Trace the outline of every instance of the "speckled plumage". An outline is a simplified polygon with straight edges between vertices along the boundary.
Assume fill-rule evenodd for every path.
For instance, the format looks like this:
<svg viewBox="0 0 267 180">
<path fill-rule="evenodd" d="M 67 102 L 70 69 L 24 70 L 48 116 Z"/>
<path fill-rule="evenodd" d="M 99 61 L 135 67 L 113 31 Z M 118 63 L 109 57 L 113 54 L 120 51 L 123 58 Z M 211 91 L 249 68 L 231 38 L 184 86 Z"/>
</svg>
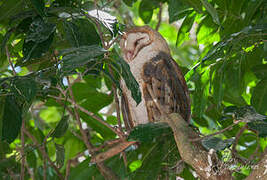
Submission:
<svg viewBox="0 0 267 180">
<path fill-rule="evenodd" d="M 171 58 L 168 46 L 164 38 L 156 31 L 147 26 L 135 27 L 128 30 L 123 36 L 121 40 L 120 45 L 124 59 L 129 65 L 132 73 L 139 84 L 142 96 L 142 102 L 136 107 L 136 103 L 131 96 L 130 92 L 122 80 L 121 84 L 123 92 L 122 101 L 122 110 L 124 119 L 126 119 L 126 127 L 130 128 L 139 124 L 158 121 L 162 114 L 160 110 L 153 101 L 152 97 L 148 90 L 149 87 L 157 99 L 158 103 L 163 107 L 166 113 L 180 113 L 183 118 L 187 121 L 190 119 L 190 102 L 188 90 L 182 73 L 175 61 Z"/>
</svg>

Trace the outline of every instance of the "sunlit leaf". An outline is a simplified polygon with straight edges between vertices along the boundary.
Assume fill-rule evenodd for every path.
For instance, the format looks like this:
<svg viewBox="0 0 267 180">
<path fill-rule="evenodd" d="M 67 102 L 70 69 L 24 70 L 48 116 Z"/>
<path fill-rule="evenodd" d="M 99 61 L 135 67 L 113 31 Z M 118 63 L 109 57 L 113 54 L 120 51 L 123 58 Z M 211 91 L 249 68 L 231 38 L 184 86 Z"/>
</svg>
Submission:
<svg viewBox="0 0 267 180">
<path fill-rule="evenodd" d="M 92 10 L 87 12 L 90 16 L 96 18 L 96 20 L 103 24 L 113 35 L 114 37 L 117 34 L 118 30 L 117 28 L 118 22 L 115 16 L 113 16 L 106 12 L 101 10 L 99 10 L 95 9 L 97 10 Z"/>
<path fill-rule="evenodd" d="M 145 24 L 149 23 L 151 19 L 153 14 L 153 10 L 157 7 L 158 3 L 158 1 L 152 0 L 145 0 L 141 1 L 139 8 L 139 15 L 144 22 Z"/>
<path fill-rule="evenodd" d="M 129 167 L 131 172 L 135 171 L 142 166 L 142 161 L 141 160 L 137 160 L 132 162 L 129 164 Z"/>
<path fill-rule="evenodd" d="M 191 29 L 194 22 L 195 17 L 195 13 L 192 13 L 188 15 L 184 20 L 178 32 L 176 43 L 177 47 L 178 46 L 182 45 L 185 40 L 189 40 L 189 32 Z"/>
</svg>

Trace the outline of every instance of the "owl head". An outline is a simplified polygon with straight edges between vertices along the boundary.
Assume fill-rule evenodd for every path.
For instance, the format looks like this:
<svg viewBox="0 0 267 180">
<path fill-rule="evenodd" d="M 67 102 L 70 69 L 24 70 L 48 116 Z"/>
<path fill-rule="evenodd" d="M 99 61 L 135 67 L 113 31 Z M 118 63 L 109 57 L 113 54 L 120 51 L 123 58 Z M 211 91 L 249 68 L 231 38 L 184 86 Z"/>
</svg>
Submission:
<svg viewBox="0 0 267 180">
<path fill-rule="evenodd" d="M 150 51 L 157 52 L 162 51 L 170 55 L 170 51 L 166 42 L 164 38 L 159 33 L 148 26 L 142 26 L 140 27 L 134 27 L 127 30 L 123 35 L 120 42 L 120 45 L 123 55 L 124 58 L 128 63 L 134 60 L 137 56 L 141 56 L 152 52 Z"/>
</svg>

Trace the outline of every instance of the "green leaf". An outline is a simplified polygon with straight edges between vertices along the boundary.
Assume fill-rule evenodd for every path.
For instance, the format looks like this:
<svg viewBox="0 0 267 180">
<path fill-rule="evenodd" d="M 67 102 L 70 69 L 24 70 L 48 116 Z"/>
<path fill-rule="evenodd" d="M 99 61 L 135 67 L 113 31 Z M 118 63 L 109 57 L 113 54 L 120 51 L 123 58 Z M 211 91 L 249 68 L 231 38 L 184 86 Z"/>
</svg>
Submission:
<svg viewBox="0 0 267 180">
<path fill-rule="evenodd" d="M 135 127 L 134 128 L 130 133 L 128 137 L 128 140 L 132 141 L 147 142 L 152 142 L 154 138 L 160 137 L 164 135 L 172 133 L 172 132 L 168 124 L 164 123 L 148 123 L 146 124 L 141 124 Z"/>
<path fill-rule="evenodd" d="M 36 168 L 37 164 L 37 158 L 33 150 L 28 150 L 30 151 L 26 153 L 26 157 L 28 165 L 32 168 Z"/>
<path fill-rule="evenodd" d="M 64 146 L 59 144 L 55 143 L 56 151 L 56 162 L 60 169 L 64 164 L 65 158 L 65 150 Z"/>
<path fill-rule="evenodd" d="M 132 73 L 131 72 L 129 65 L 120 57 L 116 58 L 115 58 L 120 65 L 122 70 L 122 76 L 126 84 L 127 88 L 131 91 L 131 95 L 137 104 L 138 105 L 141 101 L 142 99 L 141 95 L 141 91 L 140 91 L 138 82 L 135 79 Z"/>
<path fill-rule="evenodd" d="M 133 4 L 134 3 L 138 0 L 123 0 L 124 3 L 128 6 L 132 6 Z"/>
<path fill-rule="evenodd" d="M 194 22 L 194 21 L 196 14 L 194 13 L 192 13 L 187 16 L 186 17 L 183 22 L 178 32 L 176 43 L 176 46 L 178 46 L 182 45 L 185 40 L 189 40 L 190 39 L 189 37 L 190 33 L 189 32 L 191 29 Z"/>
<path fill-rule="evenodd" d="M 29 31 L 24 41 L 23 48 L 23 60 L 19 63 L 24 63 L 33 58 L 38 58 L 42 56 L 43 56 L 43 54 L 47 52 L 49 48 L 52 43 L 54 37 L 54 33 L 56 29 L 56 28 L 55 24 L 48 23 L 44 22 L 44 20 L 40 18 L 37 18 L 31 23 Z"/>
<path fill-rule="evenodd" d="M 251 100 L 251 104 L 256 110 L 258 112 L 261 114 L 265 114 L 267 111 L 267 79 L 264 79 L 259 82 L 258 82 L 256 86 L 253 90 Z"/>
<path fill-rule="evenodd" d="M 37 93 L 37 85 L 35 81 L 32 76 L 26 76 L 22 77 L 16 77 L 12 80 L 11 85 L 11 92 L 13 92 L 16 97 L 22 102 L 26 101 L 29 104 L 31 104 L 35 97 Z"/>
<path fill-rule="evenodd" d="M 85 19 L 74 19 L 76 20 L 68 21 L 64 21 L 64 29 L 66 34 L 66 38 L 70 44 L 74 47 L 85 46 L 87 46 L 95 44 L 100 44 L 100 38 L 94 26 L 89 20 Z"/>
<path fill-rule="evenodd" d="M 210 15 L 212 16 L 213 20 L 216 24 L 220 25 L 220 22 L 218 14 L 215 8 L 206 0 L 201 0 L 202 3 Z"/>
<path fill-rule="evenodd" d="M 22 109 L 21 107 L 14 96 L 9 95 L 5 97 L 4 110 L 4 114 L 1 116 L 0 117 L 3 124 L 2 131 L 2 140 L 7 142 L 10 143 L 14 141 L 18 135 L 19 134 L 22 122 Z"/>
<path fill-rule="evenodd" d="M 45 8 L 45 4 L 44 0 L 31 0 L 32 5 L 33 5 L 37 12 L 40 16 L 45 16 L 45 10 L 44 12 Z"/>
<path fill-rule="evenodd" d="M 139 8 L 139 15 L 144 22 L 144 23 L 148 24 L 149 23 L 151 19 L 153 14 L 153 10 L 157 7 L 158 3 L 158 1 L 150 0 L 144 0 L 142 1 L 141 2 Z"/>
<path fill-rule="evenodd" d="M 0 5 L 0 24 L 6 25 L 10 25 L 9 22 L 10 18 L 16 14 L 22 11 L 23 11 L 25 2 L 22 0 L 7 0 L 9 1 L 2 2 Z"/>
<path fill-rule="evenodd" d="M 69 116 L 63 116 L 57 125 L 55 129 L 52 133 L 51 136 L 57 138 L 59 138 L 63 136 L 66 132 L 68 128 L 69 124 L 68 122 Z"/>
<path fill-rule="evenodd" d="M 62 66 L 61 70 L 60 70 L 63 75 L 71 73 L 77 68 L 82 67 L 89 63 L 89 62 L 93 62 L 93 64 L 95 64 L 97 59 L 94 59 L 104 54 L 106 51 L 102 48 L 96 45 L 92 45 L 90 46 L 83 46 L 76 48 L 64 49 L 66 50 L 61 51 L 61 54 L 64 55 L 62 59 Z"/>
<path fill-rule="evenodd" d="M 259 64 L 261 65 L 256 65 L 251 68 L 253 69 L 251 69 L 254 74 L 255 74 L 257 78 L 262 79 L 267 79 L 267 64 Z"/>
<path fill-rule="evenodd" d="M 187 4 L 191 7 L 193 7 L 196 12 L 201 13 L 202 13 L 202 6 L 201 1 L 197 0 L 181 0 L 186 4 Z"/>
<path fill-rule="evenodd" d="M 266 138 L 267 136 L 267 121 L 257 120 L 258 121 L 249 122 L 248 125 L 249 129 L 250 129 L 254 130 L 258 132 L 260 137 Z"/>
<path fill-rule="evenodd" d="M 89 165 L 91 158 L 87 158 L 87 159 L 80 163 L 74 168 L 71 168 L 69 179 L 75 179 L 80 180 L 87 179 L 89 174 L 90 174 L 90 170 L 93 168 L 89 166 Z"/>
<path fill-rule="evenodd" d="M 169 19 L 169 23 L 173 23 L 173 22 L 178 20 L 182 18 L 192 11 L 192 8 L 189 7 L 188 4 L 183 3 L 183 1 L 181 0 L 170 0 L 169 3 L 168 7 Z"/>
<path fill-rule="evenodd" d="M 136 160 L 134 161 L 129 164 L 129 168 L 131 172 L 134 172 L 135 171 L 142 166 L 142 161 L 140 160 Z"/>
<path fill-rule="evenodd" d="M 202 144 L 207 150 L 212 149 L 217 150 L 215 151 L 220 151 L 225 149 L 226 148 L 231 146 L 234 141 L 234 138 L 227 139 L 223 140 L 219 138 L 215 137 L 209 137 L 211 138 L 207 138 L 203 140 L 202 139 Z"/>
</svg>

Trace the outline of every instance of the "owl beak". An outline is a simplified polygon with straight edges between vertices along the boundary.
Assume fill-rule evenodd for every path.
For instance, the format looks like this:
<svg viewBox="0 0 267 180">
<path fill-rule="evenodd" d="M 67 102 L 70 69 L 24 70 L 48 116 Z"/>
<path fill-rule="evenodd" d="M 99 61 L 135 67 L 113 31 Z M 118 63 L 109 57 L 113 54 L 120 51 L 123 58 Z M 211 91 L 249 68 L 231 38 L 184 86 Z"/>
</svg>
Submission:
<svg viewBox="0 0 267 180">
<path fill-rule="evenodd" d="M 129 62 L 133 59 L 134 55 L 134 52 L 132 51 L 127 51 L 126 56 L 127 61 Z"/>
</svg>

